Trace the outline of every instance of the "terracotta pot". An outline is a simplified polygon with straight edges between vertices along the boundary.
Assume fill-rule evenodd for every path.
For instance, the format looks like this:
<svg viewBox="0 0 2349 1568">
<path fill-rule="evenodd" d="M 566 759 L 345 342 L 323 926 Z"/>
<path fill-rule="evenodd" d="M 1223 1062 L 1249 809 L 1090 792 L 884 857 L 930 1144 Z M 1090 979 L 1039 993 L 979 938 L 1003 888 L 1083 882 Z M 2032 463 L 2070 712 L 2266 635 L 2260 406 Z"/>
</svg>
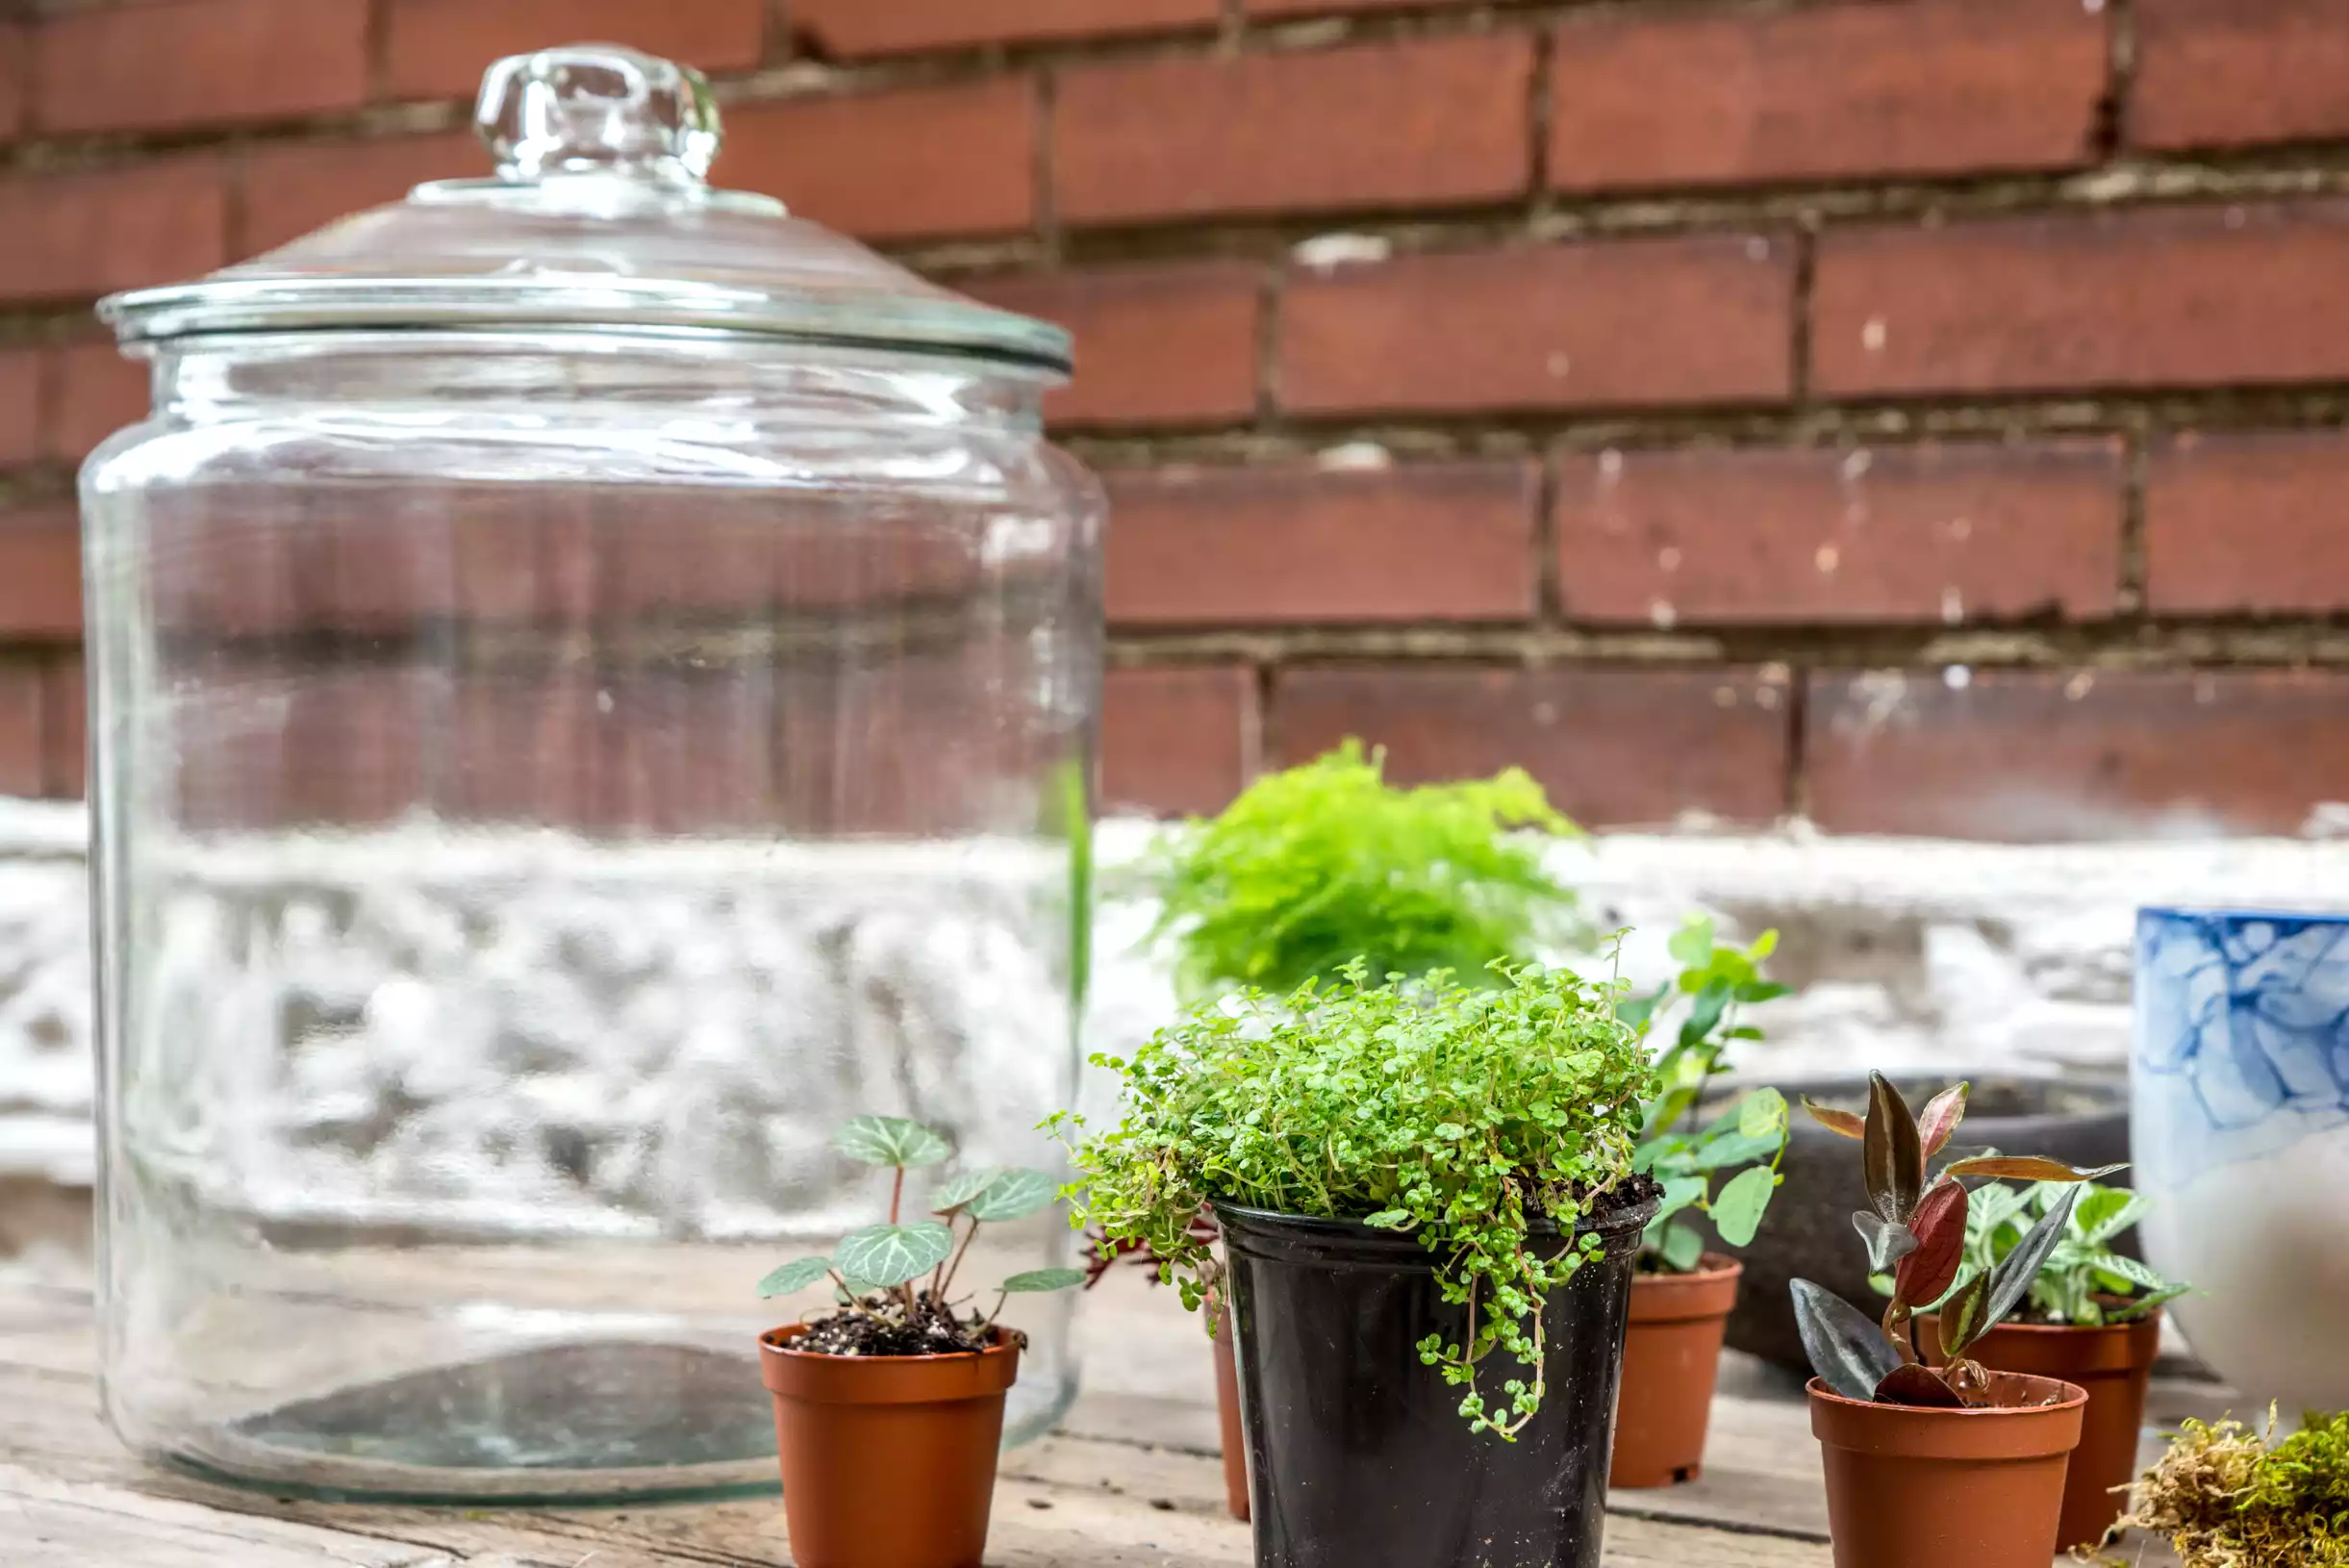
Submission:
<svg viewBox="0 0 2349 1568">
<path fill-rule="evenodd" d="M 2139 1322 L 2110 1327 L 2083 1328 L 2004 1324 L 1974 1344 L 1971 1358 L 1993 1370 L 2058 1379 L 2084 1388 L 2088 1397 L 2081 1440 L 2069 1463 L 2058 1549 L 2095 1545 L 2125 1507 L 2125 1489 L 2134 1478 L 2149 1375 L 2160 1346 L 2160 1314 L 2158 1309 Z M 1918 1349 L 1932 1364 L 1940 1365 L 1936 1319 L 1929 1314 L 1918 1316 Z"/>
<path fill-rule="evenodd" d="M 1991 1373 L 1992 1407 L 1951 1410 L 1877 1404 L 1837 1397 L 1815 1378 L 1807 1384 L 1812 1429 L 1821 1443 L 1835 1568 L 2045 1568 L 2054 1559 L 2069 1454 L 2079 1441 L 2087 1395 L 2076 1386 L 2039 1378 Z"/>
<path fill-rule="evenodd" d="M 1725 1255 L 1706 1253 L 1695 1274 L 1636 1275 L 1631 1289 L 1629 1326 L 1616 1411 L 1609 1485 L 1622 1488 L 1660 1487 L 1693 1479 L 1701 1473 L 1707 1426 L 1727 1321 L 1736 1302 L 1742 1265 Z"/>
<path fill-rule="evenodd" d="M 849 1357 L 794 1351 L 790 1344 L 806 1330 L 797 1325 L 760 1336 L 762 1378 L 772 1398 L 792 1560 L 802 1568 L 979 1568 L 985 1548 L 1006 1393 L 1017 1376 L 1020 1341 L 1000 1328 L 988 1350 L 973 1353 L 895 1357 Z"/>
<path fill-rule="evenodd" d="M 1250 1495 L 1232 1326 L 1227 1309 L 1218 1314 L 1215 1335 L 1216 1386 L 1223 1463 L 1228 1511 L 1235 1520 L 1250 1521 Z"/>
</svg>

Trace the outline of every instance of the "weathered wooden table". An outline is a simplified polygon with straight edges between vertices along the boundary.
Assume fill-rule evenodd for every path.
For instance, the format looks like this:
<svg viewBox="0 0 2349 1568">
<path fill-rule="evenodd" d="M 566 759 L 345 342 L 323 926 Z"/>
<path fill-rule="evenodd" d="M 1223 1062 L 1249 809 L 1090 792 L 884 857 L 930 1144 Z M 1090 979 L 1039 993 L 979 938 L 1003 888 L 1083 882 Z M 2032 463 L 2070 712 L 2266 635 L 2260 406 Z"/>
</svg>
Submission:
<svg viewBox="0 0 2349 1568">
<path fill-rule="evenodd" d="M 302 1504 L 206 1484 L 135 1460 L 99 1423 L 88 1295 L 71 1287 L 0 1284 L 0 1568 L 277 1568 L 322 1563 L 382 1568 L 632 1568 L 636 1565 L 779 1565 L 791 1562 L 780 1503 L 772 1499 L 668 1507 L 473 1510 Z M 1169 1300 L 1124 1281 L 1086 1302 L 1088 1392 L 1058 1434 L 1007 1454 L 997 1502 L 989 1562 L 1007 1568 L 1224 1568 L 1251 1561 L 1249 1530 L 1225 1517 L 1205 1341 Z M 1741 1360 L 1726 1374 L 1705 1477 L 1672 1491 L 1617 1494 L 1609 1505 L 1605 1562 L 1693 1568 L 1825 1568 L 1830 1562 L 1817 1453 L 1793 1380 Z M 2210 1390 L 2162 1389 L 2162 1416 L 2211 1411 L 2224 1401 Z"/>
</svg>

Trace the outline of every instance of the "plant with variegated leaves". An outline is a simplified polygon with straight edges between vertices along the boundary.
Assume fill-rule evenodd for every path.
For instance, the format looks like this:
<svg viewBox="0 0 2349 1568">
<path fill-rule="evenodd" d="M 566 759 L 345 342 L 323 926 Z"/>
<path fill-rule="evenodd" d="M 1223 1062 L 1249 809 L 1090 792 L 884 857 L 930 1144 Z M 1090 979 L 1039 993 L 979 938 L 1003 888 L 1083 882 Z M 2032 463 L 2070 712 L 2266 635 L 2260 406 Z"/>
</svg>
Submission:
<svg viewBox="0 0 2349 1568">
<path fill-rule="evenodd" d="M 1738 1022 L 1738 1007 L 1785 996 L 1787 988 L 1764 977 L 1760 967 L 1776 947 L 1777 931 L 1768 929 L 1747 948 L 1719 944 L 1711 919 L 1689 917 L 1670 941 L 1668 951 L 1683 966 L 1675 980 L 1648 995 L 1628 997 L 1617 1007 L 1618 1015 L 1647 1038 L 1666 1015 L 1677 1015 L 1672 1041 L 1655 1058 L 1655 1092 L 1642 1103 L 1641 1138 L 1631 1169 L 1656 1177 L 1663 1189 L 1661 1207 L 1643 1234 L 1640 1267 L 1647 1272 L 1688 1274 L 1699 1268 L 1705 1248 L 1702 1234 L 1682 1217 L 1690 1209 L 1705 1212 L 1723 1242 L 1737 1248 L 1751 1243 L 1776 1188 L 1787 1133 L 1787 1102 L 1777 1089 L 1758 1088 L 1703 1125 L 1688 1125 L 1712 1079 L 1725 1072 L 1730 1042 L 1762 1039 L 1760 1029 Z M 1712 1181 L 1732 1171 L 1716 1193 Z"/>
<path fill-rule="evenodd" d="M 1929 1184 L 1925 1163 L 1946 1145 L 1964 1114 L 1966 1084 L 1944 1090 L 1914 1117 L 1895 1087 L 1881 1074 L 1873 1074 L 1867 1117 L 1805 1102 L 1811 1115 L 1830 1129 L 1862 1143 L 1865 1187 L 1871 1207 L 1853 1216 L 1875 1272 L 1892 1277 L 1891 1299 L 1878 1324 L 1808 1279 L 1791 1284 L 1798 1326 L 1814 1371 L 1831 1391 L 1847 1398 L 1916 1406 L 1957 1408 L 1990 1404 L 1990 1377 L 1966 1352 L 2017 1308 L 2066 1232 L 2079 1183 L 2113 1173 L 2119 1165 L 2082 1172 L 2041 1157 L 1985 1154 L 1952 1161 Z M 1971 1176 L 2064 1183 L 2059 1197 L 1996 1265 L 1960 1281 L 1971 1196 L 1963 1180 Z M 1924 1366 L 1915 1349 L 1912 1318 L 1936 1301 L 1942 1367 Z"/>
<path fill-rule="evenodd" d="M 791 1296 L 829 1277 L 838 1306 L 796 1348 L 866 1354 L 931 1353 L 982 1349 L 1010 1295 L 1062 1290 L 1084 1282 L 1083 1271 L 1057 1267 L 1016 1274 L 1001 1281 L 992 1308 L 965 1313 L 954 1291 L 958 1271 L 981 1225 L 1023 1219 L 1054 1201 L 1057 1187 L 1051 1175 L 1023 1168 L 980 1168 L 950 1175 L 932 1196 L 930 1217 L 907 1222 L 901 1213 L 908 1170 L 943 1163 L 952 1151 L 945 1136 L 919 1123 L 900 1118 L 863 1114 L 843 1125 L 833 1142 L 848 1157 L 892 1172 L 889 1219 L 846 1235 L 832 1254 L 802 1257 L 774 1269 L 758 1283 L 761 1297 Z"/>
<path fill-rule="evenodd" d="M 2110 1244 L 2141 1220 L 2149 1200 L 2129 1190 L 2084 1183 L 2079 1188 L 2061 1237 L 2031 1283 L 2025 1304 L 2032 1321 L 2048 1325 L 2089 1328 L 2135 1323 L 2191 1287 L 2170 1282 L 2145 1263 L 2117 1252 Z M 1993 1271 L 2019 1246 L 2034 1222 L 2066 1201 L 2072 1184 L 2053 1181 L 2023 1189 L 1991 1182 L 1972 1192 L 1969 1203 L 1960 1281 Z M 1871 1278 L 1880 1295 L 1890 1296 L 1895 1284 L 1890 1275 Z M 1938 1304 L 1919 1302 L 1920 1311 Z"/>
</svg>

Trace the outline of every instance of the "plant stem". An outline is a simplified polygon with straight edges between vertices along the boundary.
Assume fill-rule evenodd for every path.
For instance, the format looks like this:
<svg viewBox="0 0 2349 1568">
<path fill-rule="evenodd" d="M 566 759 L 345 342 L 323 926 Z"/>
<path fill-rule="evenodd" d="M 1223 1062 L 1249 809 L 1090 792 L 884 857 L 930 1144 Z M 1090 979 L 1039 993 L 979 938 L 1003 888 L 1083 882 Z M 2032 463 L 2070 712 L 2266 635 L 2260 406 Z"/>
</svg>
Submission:
<svg viewBox="0 0 2349 1568">
<path fill-rule="evenodd" d="M 979 1222 L 971 1218 L 970 1225 L 955 1252 L 944 1267 L 943 1277 L 934 1288 L 942 1302 L 946 1300 L 946 1292 L 951 1285 L 961 1263 L 979 1228 Z"/>
<path fill-rule="evenodd" d="M 895 1172 L 889 1216 L 889 1224 L 894 1227 L 899 1223 L 900 1205 L 905 1176 L 905 1167 L 897 1165 Z"/>
</svg>

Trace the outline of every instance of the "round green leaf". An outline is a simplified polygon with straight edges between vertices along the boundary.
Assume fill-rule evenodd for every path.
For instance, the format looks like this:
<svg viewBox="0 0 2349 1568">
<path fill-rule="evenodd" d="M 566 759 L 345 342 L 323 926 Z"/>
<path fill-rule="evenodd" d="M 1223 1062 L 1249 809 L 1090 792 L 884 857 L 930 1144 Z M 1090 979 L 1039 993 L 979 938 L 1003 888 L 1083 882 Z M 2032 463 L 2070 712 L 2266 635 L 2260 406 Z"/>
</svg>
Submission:
<svg viewBox="0 0 2349 1568">
<path fill-rule="evenodd" d="M 909 1119 L 867 1114 L 858 1116 L 844 1125 L 835 1135 L 834 1145 L 848 1157 L 878 1166 L 914 1167 L 937 1163 L 948 1158 L 952 1151 L 946 1139 L 936 1131 Z"/>
<path fill-rule="evenodd" d="M 952 1233 L 948 1227 L 933 1220 L 908 1225 L 878 1225 L 855 1231 L 843 1240 L 836 1254 L 838 1266 L 849 1278 L 877 1289 L 901 1284 L 944 1262 L 952 1250 Z"/>
<path fill-rule="evenodd" d="M 1740 1134 L 1748 1139 L 1771 1139 L 1784 1132 L 1787 1120 L 1787 1102 L 1778 1089 L 1766 1087 L 1754 1091 L 1739 1103 L 1737 1127 Z"/>
<path fill-rule="evenodd" d="M 997 1168 L 981 1168 L 957 1174 L 943 1183 L 932 1198 L 932 1213 L 947 1214 L 962 1207 L 980 1195 L 1004 1173 Z"/>
<path fill-rule="evenodd" d="M 831 1259 L 821 1256 L 808 1256 L 787 1263 L 770 1272 L 758 1282 L 757 1294 L 763 1298 L 790 1295 L 804 1289 L 826 1277 L 832 1269 Z"/>
<path fill-rule="evenodd" d="M 1000 1289 L 1009 1294 L 1051 1292 L 1071 1288 L 1082 1284 L 1085 1277 L 1083 1271 L 1071 1268 L 1048 1268 L 1013 1275 L 1002 1281 Z"/>
<path fill-rule="evenodd" d="M 1693 1272 L 1701 1262 L 1703 1253 L 1703 1240 L 1700 1234 L 1685 1225 L 1675 1222 L 1666 1226 L 1660 1254 L 1663 1261 L 1672 1270 L 1682 1273 Z"/>
<path fill-rule="evenodd" d="M 984 1222 L 1010 1221 L 1035 1212 L 1052 1201 L 1058 1187 L 1052 1177 L 1042 1172 L 1028 1169 L 1009 1169 L 1001 1172 L 975 1197 L 969 1201 L 966 1212 L 974 1220 Z"/>
<path fill-rule="evenodd" d="M 1776 1175 L 1766 1168 L 1758 1166 L 1746 1169 L 1730 1179 L 1711 1201 L 1708 1212 L 1721 1238 L 1730 1246 L 1743 1248 L 1752 1242 L 1777 1184 Z"/>
</svg>

